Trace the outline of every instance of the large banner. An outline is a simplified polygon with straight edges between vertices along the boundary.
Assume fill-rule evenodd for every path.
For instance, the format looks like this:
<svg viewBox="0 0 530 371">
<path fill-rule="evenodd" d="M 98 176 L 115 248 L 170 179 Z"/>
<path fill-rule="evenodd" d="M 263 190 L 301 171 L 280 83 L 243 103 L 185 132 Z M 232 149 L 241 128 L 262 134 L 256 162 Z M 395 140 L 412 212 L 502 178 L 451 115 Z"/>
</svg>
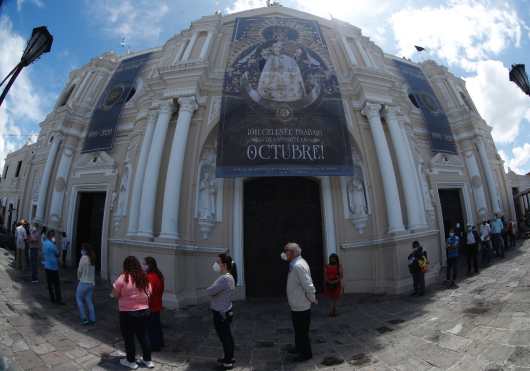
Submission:
<svg viewBox="0 0 530 371">
<path fill-rule="evenodd" d="M 127 59 L 121 62 L 115 71 L 99 100 L 94 111 L 89 125 L 89 129 L 83 145 L 82 153 L 106 150 L 112 149 L 114 137 L 117 131 L 116 126 L 123 106 L 134 93 L 136 78 L 150 57 L 152 53 L 148 53 Z"/>
<path fill-rule="evenodd" d="M 353 175 L 353 170 L 350 142 L 338 82 L 330 60 L 329 53 L 318 23 L 296 18 L 274 17 L 236 18 L 224 83 L 220 124 L 218 135 L 217 177 L 341 175 Z"/>
<path fill-rule="evenodd" d="M 457 154 L 457 150 L 448 119 L 444 111 L 432 89 L 431 85 L 423 73 L 421 69 L 408 63 L 394 60 L 399 69 L 401 74 L 409 86 L 409 94 L 415 101 L 421 110 L 425 119 L 431 138 L 432 153 L 442 152 L 445 153 Z"/>
</svg>

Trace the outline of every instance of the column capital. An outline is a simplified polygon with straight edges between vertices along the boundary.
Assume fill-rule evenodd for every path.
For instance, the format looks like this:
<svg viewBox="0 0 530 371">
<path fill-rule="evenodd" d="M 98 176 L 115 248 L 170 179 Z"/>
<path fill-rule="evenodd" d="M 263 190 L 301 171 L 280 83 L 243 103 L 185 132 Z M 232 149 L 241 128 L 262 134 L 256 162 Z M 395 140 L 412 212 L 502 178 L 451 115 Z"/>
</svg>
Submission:
<svg viewBox="0 0 530 371">
<path fill-rule="evenodd" d="M 192 113 L 198 108 L 198 105 L 195 96 L 184 96 L 178 98 L 179 107 L 179 111 L 186 111 Z"/>
<path fill-rule="evenodd" d="M 160 102 L 160 107 L 159 109 L 160 113 L 165 113 L 169 114 L 173 113 L 174 108 L 175 106 L 173 100 L 174 99 L 165 99 Z"/>
<path fill-rule="evenodd" d="M 381 104 L 371 102 L 367 102 L 361 111 L 361 114 L 365 116 L 370 119 L 371 118 L 375 116 L 380 114 L 381 106 L 382 108 Z"/>
<path fill-rule="evenodd" d="M 385 104 L 383 108 L 383 113 L 385 116 L 386 117 L 397 118 L 397 115 L 401 112 L 399 107 L 398 106 L 388 105 Z"/>
</svg>

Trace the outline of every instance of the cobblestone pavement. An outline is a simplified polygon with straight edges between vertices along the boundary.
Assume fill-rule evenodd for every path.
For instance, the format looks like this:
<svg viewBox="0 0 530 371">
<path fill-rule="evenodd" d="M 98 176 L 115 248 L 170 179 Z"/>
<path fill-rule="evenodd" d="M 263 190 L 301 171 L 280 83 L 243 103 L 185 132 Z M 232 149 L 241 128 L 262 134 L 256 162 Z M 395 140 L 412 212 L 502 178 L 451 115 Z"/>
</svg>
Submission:
<svg viewBox="0 0 530 371">
<path fill-rule="evenodd" d="M 322 301 L 314 310 L 311 334 L 315 358 L 302 364 L 290 363 L 284 348 L 293 338 L 288 309 L 284 302 L 236 303 L 234 329 L 236 341 L 237 370 L 415 370 L 530 370 L 530 240 L 508 253 L 506 259 L 497 261 L 478 275 L 464 279 L 457 290 L 445 290 L 439 285 L 431 288 L 425 297 L 347 295 L 339 305 L 339 317 L 331 319 L 326 316 L 328 303 Z M 99 285 L 96 290 L 97 326 L 87 328 L 79 325 L 74 299 L 74 281 L 71 274 L 63 273 L 62 284 L 67 307 L 51 306 L 44 283 L 31 285 L 28 275 L 16 273 L 11 266 L 12 254 L 0 248 L 0 354 L 10 363 L 13 370 L 75 370 L 124 369 L 118 363 L 123 346 L 118 325 L 116 304 L 108 296 L 109 286 Z M 167 349 L 154 355 L 157 370 L 216 370 L 215 360 L 222 352 L 212 327 L 207 305 L 198 305 L 179 311 L 166 311 L 163 316 Z M 332 356 L 344 362 L 334 366 L 322 366 L 323 359 Z"/>
</svg>

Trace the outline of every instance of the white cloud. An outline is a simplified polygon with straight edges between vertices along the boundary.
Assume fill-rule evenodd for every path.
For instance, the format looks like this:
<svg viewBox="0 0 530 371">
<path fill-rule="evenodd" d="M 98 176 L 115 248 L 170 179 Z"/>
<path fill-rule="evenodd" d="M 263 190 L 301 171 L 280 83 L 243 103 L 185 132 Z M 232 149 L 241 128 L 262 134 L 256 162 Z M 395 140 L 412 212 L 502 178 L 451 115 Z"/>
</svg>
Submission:
<svg viewBox="0 0 530 371">
<path fill-rule="evenodd" d="M 390 21 L 395 37 L 398 43 L 398 54 L 410 58 L 415 52 L 413 45 L 428 47 L 431 54 L 446 61 L 451 65 L 459 66 L 467 70 L 473 70 L 477 61 L 490 59 L 511 45 L 519 46 L 523 30 L 527 27 L 519 17 L 516 10 L 505 3 L 497 5 L 485 0 L 450 0 L 448 4 L 436 7 L 408 7 L 392 15 Z"/>
<path fill-rule="evenodd" d="M 503 150 L 498 152 L 505 161 L 505 167 L 509 167 L 513 172 L 520 174 L 526 174 L 530 172 L 530 143 L 525 143 L 521 146 L 514 147 L 511 151 L 512 155 L 510 159 Z"/>
<path fill-rule="evenodd" d="M 28 133 L 30 130 L 20 127 L 19 122 L 37 122 L 43 120 L 44 114 L 42 107 L 43 103 L 40 96 L 37 92 L 27 69 L 24 69 L 11 88 L 0 109 L 0 164 L 3 164 L 6 155 L 21 145 L 25 143 L 25 137 L 17 137 L 17 135 Z M 0 17 L 0 76 L 5 77 L 19 61 L 25 47 L 26 42 L 22 37 L 13 31 L 11 21 L 6 17 Z"/>
<path fill-rule="evenodd" d="M 44 2 L 41 0 L 31 0 L 30 2 L 36 6 L 40 8 L 43 8 L 44 6 Z M 22 7 L 26 1 L 27 0 L 17 0 L 16 2 L 18 11 L 21 11 Z"/>
<path fill-rule="evenodd" d="M 266 2 L 262 0 L 235 0 L 232 6 L 228 7 L 225 9 L 227 13 L 234 13 L 251 9 L 255 8 L 264 7 L 266 4 Z"/>
<path fill-rule="evenodd" d="M 465 79 L 468 90 L 477 108 L 483 117 L 493 129 L 492 135 L 494 140 L 498 143 L 509 143 L 513 141 L 519 133 L 521 126 L 526 118 L 530 119 L 530 99 L 513 83 L 509 81 L 508 76 L 509 72 L 502 62 L 494 60 L 483 61 L 478 62 L 476 68 L 476 75 Z"/>
<path fill-rule="evenodd" d="M 96 0 L 86 2 L 90 13 L 95 22 L 99 23 L 103 27 L 101 31 L 114 37 L 119 38 L 125 37 L 127 43 L 133 46 L 140 46 L 143 42 L 154 43 L 158 42 L 162 29 L 162 20 L 169 12 L 168 0 L 159 1 L 155 4 L 149 0 L 141 0 L 137 1 L 129 0 L 118 0 L 114 1 Z"/>
</svg>

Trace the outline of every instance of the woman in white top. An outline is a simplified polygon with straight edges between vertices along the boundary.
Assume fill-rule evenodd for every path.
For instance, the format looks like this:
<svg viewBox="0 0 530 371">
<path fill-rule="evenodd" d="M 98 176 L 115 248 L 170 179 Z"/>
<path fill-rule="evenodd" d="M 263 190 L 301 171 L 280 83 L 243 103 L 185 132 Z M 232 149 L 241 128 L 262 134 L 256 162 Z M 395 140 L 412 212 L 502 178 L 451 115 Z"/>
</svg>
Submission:
<svg viewBox="0 0 530 371">
<path fill-rule="evenodd" d="M 81 324 L 84 325 L 93 325 L 96 321 L 94 304 L 93 303 L 93 291 L 95 284 L 95 272 L 96 256 L 92 247 L 86 243 L 81 244 L 81 252 L 82 256 L 80 260 L 77 272 L 78 279 L 79 281 L 76 292 L 76 299 L 80 314 Z M 88 309 L 88 318 L 87 316 L 87 312 L 84 308 Z"/>
</svg>

